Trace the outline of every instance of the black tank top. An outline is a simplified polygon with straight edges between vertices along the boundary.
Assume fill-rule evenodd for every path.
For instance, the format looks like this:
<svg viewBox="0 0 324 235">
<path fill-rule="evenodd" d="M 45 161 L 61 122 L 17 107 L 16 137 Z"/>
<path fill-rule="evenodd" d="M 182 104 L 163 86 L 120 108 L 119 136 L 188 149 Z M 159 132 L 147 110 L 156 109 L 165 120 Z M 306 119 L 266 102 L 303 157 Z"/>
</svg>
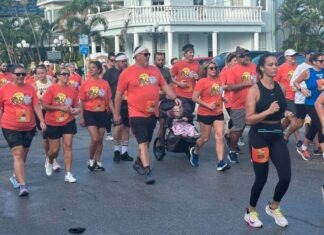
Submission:
<svg viewBox="0 0 324 235">
<path fill-rule="evenodd" d="M 260 113 L 268 109 L 272 102 L 277 101 L 280 108 L 278 112 L 275 113 L 267 116 L 264 120 L 265 121 L 279 121 L 284 117 L 284 113 L 287 107 L 287 106 L 284 94 L 280 86 L 277 82 L 274 82 L 274 88 L 270 90 L 263 86 L 263 85 L 260 80 L 257 84 L 259 89 L 260 95 L 260 99 L 257 101 L 256 106 L 256 113 Z"/>
</svg>

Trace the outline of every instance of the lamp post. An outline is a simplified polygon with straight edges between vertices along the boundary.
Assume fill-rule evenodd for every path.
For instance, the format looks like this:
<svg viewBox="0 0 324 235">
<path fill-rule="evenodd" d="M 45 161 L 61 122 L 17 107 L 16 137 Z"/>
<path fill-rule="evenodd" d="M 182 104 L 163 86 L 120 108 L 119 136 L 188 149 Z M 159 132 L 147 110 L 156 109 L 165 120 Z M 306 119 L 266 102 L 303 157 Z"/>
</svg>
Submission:
<svg viewBox="0 0 324 235">
<path fill-rule="evenodd" d="M 28 49 L 30 46 L 30 44 L 26 42 L 27 41 L 23 39 L 21 42 L 16 44 L 16 46 L 22 50 L 22 59 L 25 60 L 25 63 L 29 62 L 28 61 L 28 57 L 26 56 L 25 58 L 25 48 L 30 59 L 31 61 L 32 59 L 32 58 L 30 54 L 28 53 Z"/>
<path fill-rule="evenodd" d="M 159 33 L 160 33 L 164 32 L 164 27 L 159 25 L 156 21 L 152 26 L 147 26 L 146 28 L 146 32 L 150 33 L 151 37 L 152 35 L 153 43 L 153 50 L 155 54 L 157 52 L 158 40 Z"/>
<path fill-rule="evenodd" d="M 65 39 L 63 35 L 59 35 L 59 37 L 54 39 L 53 41 L 54 45 L 55 46 L 51 49 L 54 51 L 55 51 L 55 47 L 58 46 L 60 46 L 61 58 L 64 62 L 64 52 L 63 48 L 65 43 Z"/>
</svg>

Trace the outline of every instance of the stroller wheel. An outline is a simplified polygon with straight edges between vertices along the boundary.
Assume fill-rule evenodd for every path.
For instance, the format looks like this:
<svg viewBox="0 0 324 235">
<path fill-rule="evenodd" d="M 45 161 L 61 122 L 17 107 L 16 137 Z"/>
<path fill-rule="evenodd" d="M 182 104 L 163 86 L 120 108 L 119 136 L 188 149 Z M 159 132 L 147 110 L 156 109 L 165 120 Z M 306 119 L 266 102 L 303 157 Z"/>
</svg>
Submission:
<svg viewBox="0 0 324 235">
<path fill-rule="evenodd" d="M 161 138 L 157 137 L 154 141 L 153 146 L 153 151 L 154 155 L 157 160 L 162 160 L 164 158 L 165 154 L 165 146 L 163 142 L 162 144 Z"/>
</svg>

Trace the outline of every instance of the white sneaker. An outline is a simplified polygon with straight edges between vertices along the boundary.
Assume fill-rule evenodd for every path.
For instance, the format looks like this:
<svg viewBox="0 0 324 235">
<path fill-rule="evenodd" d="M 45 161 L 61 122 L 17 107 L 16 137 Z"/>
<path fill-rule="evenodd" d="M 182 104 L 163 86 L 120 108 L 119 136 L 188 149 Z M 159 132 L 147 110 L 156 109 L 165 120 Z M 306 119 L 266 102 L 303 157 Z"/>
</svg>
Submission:
<svg viewBox="0 0 324 235">
<path fill-rule="evenodd" d="M 47 176 L 51 176 L 53 172 L 53 164 L 51 164 L 48 162 L 45 166 L 45 172 Z"/>
<path fill-rule="evenodd" d="M 245 144 L 243 140 L 243 137 L 240 137 L 238 143 L 239 146 L 244 146 Z"/>
<path fill-rule="evenodd" d="M 256 211 L 248 212 L 248 210 L 247 210 L 244 216 L 244 219 L 250 227 L 252 227 L 259 228 L 263 226 L 263 224 L 261 220 L 260 221 L 259 216 L 257 212 Z"/>
<path fill-rule="evenodd" d="M 45 161 L 45 165 L 44 163 L 45 170 L 47 166 L 48 166 L 49 162 L 48 156 L 46 156 Z"/>
<path fill-rule="evenodd" d="M 67 172 L 65 176 L 65 182 L 73 183 L 77 182 L 77 181 L 70 172 Z"/>
<path fill-rule="evenodd" d="M 53 164 L 53 169 L 55 172 L 59 172 L 61 169 L 61 167 L 57 161 L 58 160 L 54 158 L 53 162 L 52 166 Z"/>
<path fill-rule="evenodd" d="M 106 138 L 107 141 L 113 141 L 114 139 L 112 135 L 110 134 L 112 133 L 107 133 Z"/>
<path fill-rule="evenodd" d="M 281 227 L 285 227 L 288 226 L 288 222 L 286 218 L 283 215 L 280 209 L 280 207 L 276 208 L 278 209 L 274 209 L 272 210 L 269 205 L 270 204 L 268 204 L 265 209 L 265 210 L 267 214 L 275 219 L 275 223 L 279 226 Z"/>
</svg>

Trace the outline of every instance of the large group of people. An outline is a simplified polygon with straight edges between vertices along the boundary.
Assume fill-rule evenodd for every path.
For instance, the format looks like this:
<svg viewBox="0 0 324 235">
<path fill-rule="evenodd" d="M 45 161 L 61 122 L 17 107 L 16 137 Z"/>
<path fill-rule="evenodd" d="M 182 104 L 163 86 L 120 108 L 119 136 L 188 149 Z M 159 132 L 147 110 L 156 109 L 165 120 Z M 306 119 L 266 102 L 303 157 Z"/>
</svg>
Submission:
<svg viewBox="0 0 324 235">
<path fill-rule="evenodd" d="M 108 63 L 104 65 L 98 61 L 91 61 L 88 65 L 89 71 L 85 80 L 78 74 L 74 63 L 60 65 L 53 78 L 47 65 L 33 66 L 34 74 L 27 78 L 27 70 L 22 66 L 15 67 L 12 74 L 7 72 L 7 63 L 0 62 L 0 96 L 1 126 L 3 135 L 11 149 L 13 160 L 13 175 L 9 178 L 14 188 L 19 188 L 19 196 L 29 195 L 25 178 L 25 163 L 29 149 L 37 128 L 42 134 L 45 157 L 45 172 L 48 177 L 61 169 L 57 159 L 62 144 L 65 167 L 65 181 L 71 183 L 77 182 L 71 171 L 73 155 L 73 138 L 77 131 L 76 120 L 88 130 L 90 140 L 88 154 L 88 168 L 91 172 L 106 170 L 101 160 L 106 130 L 108 140 L 113 140 L 113 159 L 115 163 L 134 160 L 128 153 L 130 130 L 138 143 L 138 152 L 132 167 L 139 175 L 143 175 L 145 184 L 155 184 L 155 178 L 151 169 L 149 149 L 157 122 L 160 127 L 157 135 L 162 140 L 165 134 L 165 119 L 159 112 L 159 103 L 165 99 L 173 100 L 178 110 L 184 105 L 183 115 L 194 117 L 196 110 L 200 133 L 190 151 L 190 165 L 197 168 L 204 144 L 208 142 L 213 128 L 218 172 L 230 169 L 230 164 L 239 164 L 239 150 L 238 143 L 246 126 L 250 126 L 248 136 L 251 159 L 255 175 L 255 179 L 251 189 L 250 201 L 243 219 L 252 227 L 259 227 L 263 225 L 256 209 L 257 203 L 267 179 L 270 159 L 273 163 L 279 177 L 272 200 L 266 206 L 265 211 L 281 227 L 287 226 L 288 222 L 282 213 L 279 205 L 289 186 L 291 175 L 290 155 L 287 146 L 290 135 L 294 134 L 296 139 L 296 150 L 304 160 L 309 160 L 311 156 L 308 150 L 310 143 L 314 141 L 316 148 L 313 153 L 324 156 L 324 53 L 307 51 L 305 64 L 297 65 L 295 57 L 298 53 L 292 49 L 285 50 L 285 63 L 279 66 L 276 56 L 269 53 L 262 55 L 256 67 L 251 61 L 248 50 L 238 47 L 226 56 L 226 66 L 221 70 L 214 61 L 207 62 L 201 66 L 194 59 L 194 46 L 186 43 L 183 47 L 183 59 L 171 58 L 172 69 L 166 68 L 164 54 L 159 52 L 154 54 L 154 65 L 149 64 L 151 54 L 145 46 L 137 46 L 133 52 L 134 64 L 128 67 L 128 57 L 123 53 L 108 53 Z M 302 127 L 307 115 L 312 119 L 303 142 L 298 130 Z M 230 118 L 226 125 L 224 110 Z M 225 154 L 225 142 L 230 150 Z M 194 119 L 190 117 L 187 121 L 192 124 Z"/>
</svg>

